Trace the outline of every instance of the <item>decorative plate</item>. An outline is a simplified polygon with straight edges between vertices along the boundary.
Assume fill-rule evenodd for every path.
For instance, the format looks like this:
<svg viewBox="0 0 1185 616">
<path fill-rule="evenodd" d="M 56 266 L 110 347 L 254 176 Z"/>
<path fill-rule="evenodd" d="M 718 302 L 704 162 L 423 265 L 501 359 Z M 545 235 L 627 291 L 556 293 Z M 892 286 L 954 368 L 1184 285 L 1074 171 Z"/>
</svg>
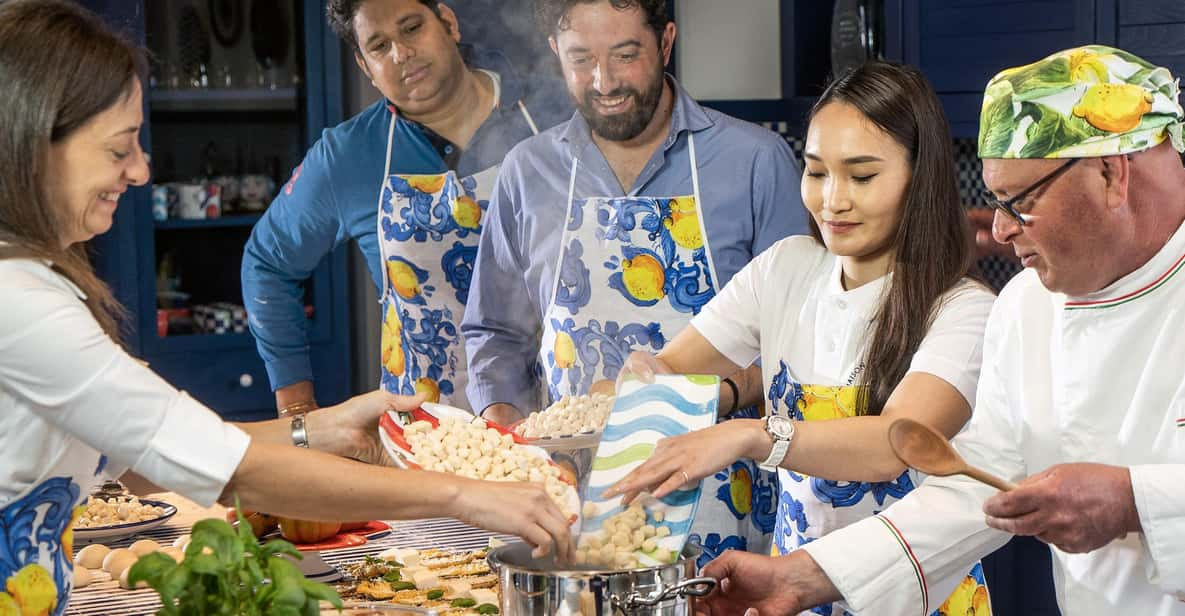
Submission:
<svg viewBox="0 0 1185 616">
<path fill-rule="evenodd" d="M 383 521 L 369 521 L 366 527 L 342 532 L 318 542 L 312 543 L 295 543 L 294 545 L 299 551 L 316 552 L 327 550 L 355 547 L 366 544 L 370 540 L 377 539 L 390 534 L 390 526 Z"/>
<path fill-rule="evenodd" d="M 649 384 L 627 376 L 617 397 L 595 456 L 588 484 L 583 494 L 585 520 L 581 529 L 582 534 L 599 532 L 604 521 L 623 510 L 620 496 L 604 499 L 603 492 L 651 457 L 658 439 L 679 435 L 709 427 L 716 422 L 720 377 L 708 375 L 655 375 L 653 383 Z M 698 483 L 694 488 L 675 491 L 660 500 L 644 495 L 638 498 L 646 512 L 646 523 L 657 527 L 666 526 L 671 535 L 656 540 L 659 547 L 674 554 L 681 554 L 698 506 L 700 487 Z M 652 566 L 663 564 L 639 549 L 635 554 L 641 564 Z M 658 511 L 662 521 L 655 520 Z"/>
<path fill-rule="evenodd" d="M 140 504 L 161 507 L 166 512 L 158 518 L 142 521 L 122 524 L 73 529 L 74 542 L 78 544 L 115 540 L 127 537 L 159 527 L 177 513 L 177 508 L 169 503 L 162 501 L 139 499 Z"/>
<path fill-rule="evenodd" d="M 403 426 L 416 421 L 427 421 L 435 427 L 439 425 L 441 419 L 449 417 L 458 417 L 470 422 L 475 416 L 467 411 L 455 407 L 425 402 L 420 407 L 410 412 L 389 411 L 380 417 L 379 426 L 379 437 L 386 451 L 396 465 L 405 469 L 421 469 L 414 456 L 411 445 L 403 437 Z M 486 425 L 502 434 L 511 436 L 516 444 L 525 449 L 529 454 L 546 460 L 548 464 L 561 469 L 561 478 L 568 488 L 565 492 L 563 507 L 572 513 L 571 523 L 574 529 L 579 528 L 580 518 L 580 502 L 575 478 L 562 467 L 554 462 L 548 452 L 537 446 L 531 445 L 521 436 L 508 428 L 494 422 L 486 421 Z"/>
</svg>

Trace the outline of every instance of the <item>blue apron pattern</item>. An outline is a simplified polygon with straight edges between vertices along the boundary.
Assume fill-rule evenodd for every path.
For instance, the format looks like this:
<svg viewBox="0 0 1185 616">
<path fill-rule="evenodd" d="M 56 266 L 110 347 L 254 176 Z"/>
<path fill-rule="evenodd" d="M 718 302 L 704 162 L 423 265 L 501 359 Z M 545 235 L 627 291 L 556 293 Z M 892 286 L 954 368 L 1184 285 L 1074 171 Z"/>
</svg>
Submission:
<svg viewBox="0 0 1185 616">
<path fill-rule="evenodd" d="M 539 361 L 545 402 L 567 395 L 584 394 L 598 379 L 614 380 L 631 351 L 658 352 L 715 294 L 712 254 L 702 222 L 700 195 L 693 134 L 689 146 L 693 193 L 687 196 L 659 197 L 632 195 L 624 197 L 576 197 L 575 188 L 580 162 L 574 158 L 567 204 L 568 212 L 549 305 L 545 313 Z M 774 477 L 745 460 L 704 481 L 689 540 L 704 549 L 701 566 L 727 549 L 745 549 L 766 552 L 776 517 Z"/>
<path fill-rule="evenodd" d="M 826 480 L 802 475 L 786 469 L 779 469 L 780 482 L 778 510 L 772 554 L 776 556 L 786 554 L 834 530 L 875 514 L 912 491 L 915 486 L 914 472 L 908 469 L 895 480 L 884 482 L 861 482 Z M 804 385 L 796 380 L 784 360 L 780 360 L 777 370 L 770 379 L 767 397 L 771 411 L 799 421 L 824 421 L 866 414 L 865 386 L 851 384 L 862 368 L 858 366 L 846 386 Z M 954 593 L 933 615 L 985 616 L 991 613 L 981 566 L 977 563 Z M 847 615 L 837 604 L 812 608 L 811 613 L 826 615 Z"/>
<path fill-rule="evenodd" d="M 392 141 L 398 114 L 391 114 L 386 160 L 379 197 L 378 216 L 379 245 L 384 267 L 381 297 L 383 322 L 379 380 L 385 390 L 406 395 L 425 394 L 427 400 L 468 408 L 464 392 L 467 364 L 458 325 L 467 301 L 483 219 L 488 209 L 489 195 L 498 171 L 498 165 L 472 176 L 460 177 L 454 172 L 423 175 L 391 175 Z M 524 105 L 518 105 L 532 131 L 535 125 Z"/>
</svg>

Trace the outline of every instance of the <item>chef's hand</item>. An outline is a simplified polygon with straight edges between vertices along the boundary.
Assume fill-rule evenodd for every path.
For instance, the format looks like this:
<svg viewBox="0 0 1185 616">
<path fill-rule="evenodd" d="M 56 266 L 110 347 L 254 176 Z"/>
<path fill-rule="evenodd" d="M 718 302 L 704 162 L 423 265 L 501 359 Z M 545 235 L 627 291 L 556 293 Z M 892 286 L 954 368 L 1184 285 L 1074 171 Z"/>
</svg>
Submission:
<svg viewBox="0 0 1185 616">
<path fill-rule="evenodd" d="M 518 536 L 533 547 L 532 556 L 538 558 L 554 552 L 559 562 L 570 562 L 575 550 L 568 521 L 540 484 L 521 482 L 500 482 L 459 479 L 462 483 L 457 497 L 447 514 L 471 525 L 488 530 Z"/>
<path fill-rule="evenodd" d="M 1010 245 L 997 242 L 994 238 L 992 232 L 995 210 L 988 208 L 971 208 L 966 210 L 975 252 L 977 258 L 982 258 L 993 256 L 1009 261 L 1017 262 L 1018 258 Z"/>
<path fill-rule="evenodd" d="M 655 374 L 671 374 L 670 368 L 653 354 L 641 351 L 635 351 L 630 354 L 618 374 L 615 389 L 619 393 L 627 376 L 631 375 L 645 383 L 653 383 Z"/>
<path fill-rule="evenodd" d="M 306 415 L 306 427 L 310 448 L 374 464 L 391 464 L 378 437 L 378 421 L 387 410 L 410 411 L 420 406 L 424 399 L 424 395 L 410 396 L 392 394 L 383 390 L 379 390 L 356 396 L 336 406 L 321 408 Z"/>
<path fill-rule="evenodd" d="M 1021 481 L 1014 490 L 997 494 L 986 501 L 983 508 L 988 526 L 1014 534 L 1033 536 L 1068 553 L 1084 553 L 1100 548 L 1130 532 L 1141 532 L 1142 528 L 1135 505 L 1129 470 L 1124 467 L 1085 463 L 1059 464 Z"/>
<path fill-rule="evenodd" d="M 783 557 L 772 557 L 729 549 L 703 569 L 702 575 L 716 578 L 719 582 L 716 590 L 698 602 L 696 616 L 774 616 L 793 615 L 817 605 L 836 601 L 842 598 L 825 574 L 805 551 L 800 550 Z"/>
<path fill-rule="evenodd" d="M 486 420 L 499 424 L 505 428 L 524 418 L 524 414 L 512 404 L 504 403 L 495 403 L 486 407 L 479 415 Z"/>
<path fill-rule="evenodd" d="M 660 439 L 649 459 L 604 492 L 604 499 L 623 494 L 623 504 L 629 504 L 640 492 L 649 491 L 657 498 L 661 498 L 683 486 L 692 484 L 725 468 L 740 458 L 747 457 L 755 450 L 760 449 L 762 440 L 771 446 L 760 420 L 735 419 L 704 429 L 678 436 Z"/>
</svg>

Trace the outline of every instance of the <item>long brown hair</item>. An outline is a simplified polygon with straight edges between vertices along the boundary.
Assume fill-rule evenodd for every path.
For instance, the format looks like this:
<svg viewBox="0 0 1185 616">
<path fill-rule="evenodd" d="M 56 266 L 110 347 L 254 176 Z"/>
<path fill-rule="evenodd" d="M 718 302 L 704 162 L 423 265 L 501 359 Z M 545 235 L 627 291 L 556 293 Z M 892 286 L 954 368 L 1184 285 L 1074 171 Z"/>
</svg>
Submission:
<svg viewBox="0 0 1185 616">
<path fill-rule="evenodd" d="M 909 152 L 912 174 L 902 207 L 903 212 L 894 240 L 894 259 L 890 282 L 874 318 L 872 338 L 864 351 L 862 381 L 867 387 L 868 414 L 879 414 L 895 387 L 905 376 L 913 356 L 928 331 L 942 296 L 967 276 L 973 260 L 957 185 L 954 149 L 944 112 L 932 87 L 916 68 L 875 60 L 850 71 L 830 83 L 811 110 L 812 119 L 826 105 L 839 101 L 855 108 Z M 812 232 L 821 243 L 821 236 L 812 219 Z"/>
<path fill-rule="evenodd" d="M 51 144 L 62 142 L 97 115 L 131 94 L 142 65 L 142 56 L 135 46 L 108 29 L 95 15 L 65 0 L 10 0 L 0 4 L 0 104 L 0 243 L 0 259 L 29 258 L 46 260 L 84 292 L 88 308 L 105 331 L 117 342 L 124 310 L 92 268 L 82 243 L 62 248 L 67 225 L 65 204 L 51 203 L 45 187 L 56 178 L 49 177 L 48 163 Z"/>
</svg>

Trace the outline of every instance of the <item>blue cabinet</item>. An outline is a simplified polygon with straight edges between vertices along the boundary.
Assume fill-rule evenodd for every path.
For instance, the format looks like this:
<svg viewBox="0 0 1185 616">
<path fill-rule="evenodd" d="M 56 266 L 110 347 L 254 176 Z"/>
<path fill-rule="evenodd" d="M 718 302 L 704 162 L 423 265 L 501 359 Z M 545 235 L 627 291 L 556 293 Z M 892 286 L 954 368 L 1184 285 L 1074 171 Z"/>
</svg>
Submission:
<svg viewBox="0 0 1185 616">
<path fill-rule="evenodd" d="M 206 220 L 153 220 L 151 185 L 128 190 L 121 202 L 112 231 L 94 240 L 92 248 L 96 268 L 131 314 L 126 340 L 129 351 L 145 360 L 162 377 L 231 420 L 261 419 L 275 414 L 274 400 L 263 364 L 250 333 L 205 334 L 191 330 L 158 332 L 158 279 L 181 267 L 191 303 L 225 302 L 242 305 L 239 278 L 242 248 L 259 214 L 239 214 Z M 235 87 L 165 90 L 157 73 L 147 93 L 142 145 L 152 156 L 154 181 L 185 180 L 200 174 L 196 163 L 205 144 L 217 140 L 269 155 L 270 168 L 228 170 L 232 173 L 266 173 L 281 186 L 323 129 L 342 121 L 341 46 L 324 21 L 322 0 L 290 0 L 283 6 L 293 25 L 289 54 L 296 78 L 278 87 L 239 84 Z M 332 404 L 350 396 L 351 371 L 346 247 L 327 255 L 308 282 L 305 297 L 310 345 L 319 402 Z M 152 14 L 172 2 L 138 0 L 80 0 L 138 43 L 151 42 L 159 25 Z M 249 3 L 244 3 L 242 17 L 247 17 Z M 175 27 L 177 20 L 172 15 L 168 27 Z M 156 58 L 167 55 L 154 48 Z"/>
<path fill-rule="evenodd" d="M 1096 0 L 1049 0 L 1020 2 L 1015 0 L 889 0 L 886 4 L 890 58 L 919 67 L 940 94 L 955 137 L 976 137 L 983 89 L 991 77 L 1003 68 L 1029 63 L 1061 49 L 1097 42 Z"/>
<path fill-rule="evenodd" d="M 1114 4 L 1113 13 L 1109 11 L 1099 17 L 1102 24 L 1114 17 L 1116 46 L 1140 56 L 1151 62 L 1166 67 L 1177 77 L 1185 76 L 1185 3 L 1180 0 L 1118 0 L 1109 4 Z"/>
</svg>

